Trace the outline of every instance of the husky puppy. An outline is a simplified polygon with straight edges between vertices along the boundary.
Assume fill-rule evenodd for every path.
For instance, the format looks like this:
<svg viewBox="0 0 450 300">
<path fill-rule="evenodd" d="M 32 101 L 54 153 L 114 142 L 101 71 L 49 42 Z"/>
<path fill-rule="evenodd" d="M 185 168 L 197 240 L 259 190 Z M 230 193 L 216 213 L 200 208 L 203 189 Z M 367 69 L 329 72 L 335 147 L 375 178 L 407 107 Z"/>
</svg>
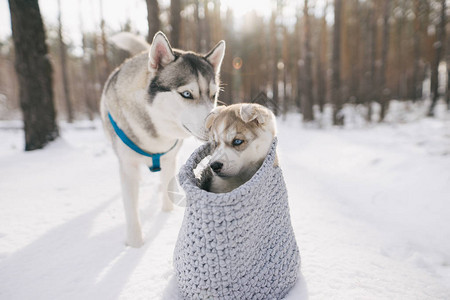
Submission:
<svg viewBox="0 0 450 300">
<path fill-rule="evenodd" d="M 215 108 L 206 119 L 205 126 L 209 131 L 210 138 L 215 148 L 211 156 L 210 163 L 203 171 L 200 182 L 201 188 L 214 193 L 224 193 L 229 192 L 238 187 L 250 179 L 261 166 L 269 150 L 273 140 L 276 135 L 276 123 L 274 114 L 268 109 L 263 106 L 256 104 L 235 104 L 226 107 L 222 106 Z M 275 163 L 277 166 L 278 162 L 276 159 Z"/>
<path fill-rule="evenodd" d="M 176 156 L 181 146 L 183 139 L 193 135 L 201 139 L 207 138 L 204 122 L 210 111 L 215 107 L 219 90 L 219 73 L 225 50 L 225 42 L 221 41 L 208 53 L 204 55 L 172 49 L 164 33 L 159 32 L 155 35 L 151 45 L 126 35 L 120 38 L 121 44 L 129 44 L 132 52 L 145 51 L 127 60 L 110 75 L 104 87 L 101 100 L 101 115 L 106 134 L 110 138 L 119 162 L 121 184 L 127 227 L 127 244 L 133 247 L 140 247 L 143 243 L 138 207 L 140 165 L 148 166 L 151 171 L 160 171 L 160 189 L 162 196 L 163 210 L 170 211 L 173 206 L 168 194 L 169 184 L 175 176 L 176 168 Z"/>
</svg>

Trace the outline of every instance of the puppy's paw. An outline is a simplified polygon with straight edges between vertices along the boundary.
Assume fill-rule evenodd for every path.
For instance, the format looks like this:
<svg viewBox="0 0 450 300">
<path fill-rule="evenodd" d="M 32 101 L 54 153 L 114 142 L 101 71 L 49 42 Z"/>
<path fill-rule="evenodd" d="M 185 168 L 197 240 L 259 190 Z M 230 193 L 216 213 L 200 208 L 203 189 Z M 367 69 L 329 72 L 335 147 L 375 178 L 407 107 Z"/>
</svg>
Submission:
<svg viewBox="0 0 450 300">
<path fill-rule="evenodd" d="M 199 187 L 202 189 L 206 191 L 210 191 L 213 179 L 213 175 L 212 171 L 210 167 L 207 167 L 202 171 L 199 183 Z"/>
</svg>

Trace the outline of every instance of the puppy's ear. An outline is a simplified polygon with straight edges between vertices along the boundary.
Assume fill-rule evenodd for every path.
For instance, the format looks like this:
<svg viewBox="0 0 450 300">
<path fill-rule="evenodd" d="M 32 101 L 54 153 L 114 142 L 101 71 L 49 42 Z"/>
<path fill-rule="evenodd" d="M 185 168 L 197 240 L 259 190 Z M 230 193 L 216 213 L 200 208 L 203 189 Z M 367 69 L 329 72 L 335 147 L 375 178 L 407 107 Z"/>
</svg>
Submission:
<svg viewBox="0 0 450 300">
<path fill-rule="evenodd" d="M 224 57 L 226 45 L 225 47 L 225 41 L 221 40 L 207 55 L 206 53 L 205 57 L 208 61 L 214 67 L 214 71 L 217 75 L 220 71 L 221 65 Z"/>
<path fill-rule="evenodd" d="M 211 131 L 210 130 L 216 118 L 219 114 L 225 107 L 226 106 L 218 106 L 212 110 L 206 118 L 205 121 L 205 127 L 207 131 Z"/>
<path fill-rule="evenodd" d="M 243 104 L 240 109 L 239 113 L 242 120 L 246 123 L 256 120 L 259 124 L 263 124 L 267 121 L 270 116 L 268 109 L 260 105 L 256 104 Z"/>
<path fill-rule="evenodd" d="M 175 60 L 175 56 L 173 52 L 169 42 L 165 35 L 160 31 L 155 34 L 150 48 L 149 55 L 148 68 L 150 72 L 154 73 L 158 70 L 164 67 Z"/>
</svg>

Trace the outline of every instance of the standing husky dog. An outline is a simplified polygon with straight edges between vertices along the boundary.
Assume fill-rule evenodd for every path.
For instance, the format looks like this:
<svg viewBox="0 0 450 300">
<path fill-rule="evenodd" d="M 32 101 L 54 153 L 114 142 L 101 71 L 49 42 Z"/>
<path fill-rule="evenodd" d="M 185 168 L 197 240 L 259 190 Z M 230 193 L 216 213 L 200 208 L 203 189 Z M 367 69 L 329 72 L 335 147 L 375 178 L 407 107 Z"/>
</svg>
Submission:
<svg viewBox="0 0 450 300">
<path fill-rule="evenodd" d="M 244 103 L 227 106 L 220 106 L 214 109 L 207 118 L 205 123 L 214 147 L 209 166 L 202 172 L 200 186 L 201 188 L 214 193 L 224 193 L 229 192 L 248 181 L 257 171 L 261 166 L 270 148 L 276 133 L 276 122 L 274 114 L 268 109 L 258 104 L 250 104 Z M 277 158 L 274 165 L 278 165 Z"/>
<path fill-rule="evenodd" d="M 204 123 L 206 117 L 215 106 L 219 89 L 218 77 L 225 50 L 225 42 L 221 41 L 205 56 L 173 49 L 163 33 L 159 32 L 155 35 L 151 46 L 136 39 L 129 43 L 148 50 L 127 60 L 110 75 L 103 90 L 101 102 L 101 114 L 106 133 L 111 140 L 120 165 L 120 175 L 127 228 L 127 244 L 134 247 L 140 247 L 143 243 L 141 228 L 138 211 L 138 194 L 140 166 L 145 164 L 152 171 L 161 171 L 160 191 L 162 192 L 163 210 L 168 211 L 173 208 L 168 193 L 169 183 L 176 173 L 176 156 L 184 139 L 192 135 L 202 139 L 207 138 Z"/>
</svg>

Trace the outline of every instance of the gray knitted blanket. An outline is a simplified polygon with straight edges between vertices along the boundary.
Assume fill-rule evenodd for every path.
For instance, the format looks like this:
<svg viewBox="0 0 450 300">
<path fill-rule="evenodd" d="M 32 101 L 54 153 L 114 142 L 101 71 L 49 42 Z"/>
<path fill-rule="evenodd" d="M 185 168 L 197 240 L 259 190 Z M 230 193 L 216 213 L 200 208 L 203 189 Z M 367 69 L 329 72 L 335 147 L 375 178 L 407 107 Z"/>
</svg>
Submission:
<svg viewBox="0 0 450 300">
<path fill-rule="evenodd" d="M 198 148 L 180 170 L 179 181 L 186 194 L 187 206 L 174 254 L 174 263 L 178 286 L 183 299 L 282 299 L 296 282 L 300 264 L 299 252 L 291 224 L 286 188 L 281 169 L 274 166 L 275 155 L 277 140 L 275 139 L 270 150 L 261 167 L 251 179 L 231 192 L 219 194 L 211 193 L 199 188 L 193 171 L 202 159 L 211 153 L 211 144 L 206 144 Z"/>
</svg>

